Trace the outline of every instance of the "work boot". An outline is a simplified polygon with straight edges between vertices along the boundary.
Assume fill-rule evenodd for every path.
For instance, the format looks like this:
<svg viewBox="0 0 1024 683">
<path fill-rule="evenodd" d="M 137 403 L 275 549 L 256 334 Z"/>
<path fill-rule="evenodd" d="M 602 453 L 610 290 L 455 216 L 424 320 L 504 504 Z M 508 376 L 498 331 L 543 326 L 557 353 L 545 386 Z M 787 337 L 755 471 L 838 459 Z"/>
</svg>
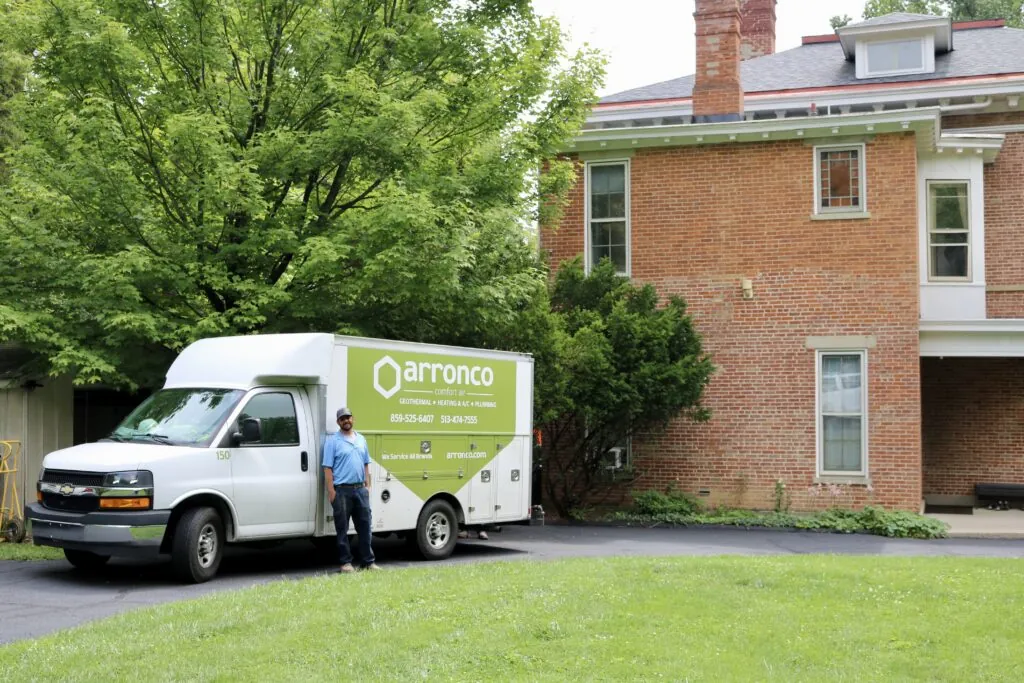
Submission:
<svg viewBox="0 0 1024 683">
<path fill-rule="evenodd" d="M 355 570 L 351 563 L 345 563 L 340 568 L 340 573 L 353 573 Z"/>
</svg>

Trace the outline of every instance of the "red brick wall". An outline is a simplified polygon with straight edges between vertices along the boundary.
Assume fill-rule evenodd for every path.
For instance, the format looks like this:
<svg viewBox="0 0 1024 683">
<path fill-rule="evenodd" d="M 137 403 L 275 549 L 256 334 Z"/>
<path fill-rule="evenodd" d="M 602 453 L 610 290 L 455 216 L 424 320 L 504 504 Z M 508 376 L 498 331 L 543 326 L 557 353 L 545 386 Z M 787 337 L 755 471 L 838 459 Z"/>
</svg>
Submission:
<svg viewBox="0 0 1024 683">
<path fill-rule="evenodd" d="M 1004 146 L 995 163 L 985 167 L 985 237 L 986 283 L 989 288 L 986 299 L 987 318 L 1024 318 L 1024 133 L 1006 134 Z M 1024 124 L 1024 111 L 956 117 L 943 121 L 946 128 L 953 128 Z"/>
<path fill-rule="evenodd" d="M 785 480 L 796 510 L 826 504 L 807 495 L 816 471 L 815 416 L 815 353 L 805 348 L 807 336 L 875 335 L 878 348 L 869 351 L 869 463 L 875 490 L 851 486 L 839 504 L 858 505 L 868 502 L 917 510 L 921 504 L 921 486 L 919 382 L 916 155 L 914 138 L 910 135 L 879 136 L 867 146 L 867 203 L 873 217 L 867 220 L 813 221 L 813 148 L 802 141 L 638 151 L 632 160 L 632 270 L 635 280 L 653 283 L 663 297 L 675 293 L 685 298 L 718 368 L 705 401 L 715 415 L 707 425 L 675 422 L 665 434 L 637 445 L 635 461 L 644 474 L 634 488 L 661 488 L 673 481 L 687 491 L 711 490 L 711 499 L 744 507 L 769 508 L 776 478 Z M 544 230 L 541 240 L 555 264 L 579 253 L 583 245 L 583 183 L 577 183 L 565 221 L 556 235 Z M 740 279 L 752 279 L 755 299 L 743 300 Z"/>
<path fill-rule="evenodd" d="M 973 495 L 975 483 L 988 482 L 1024 484 L 1024 358 L 956 358 L 944 359 L 924 358 L 922 362 L 922 430 L 924 461 L 924 494 Z"/>
</svg>

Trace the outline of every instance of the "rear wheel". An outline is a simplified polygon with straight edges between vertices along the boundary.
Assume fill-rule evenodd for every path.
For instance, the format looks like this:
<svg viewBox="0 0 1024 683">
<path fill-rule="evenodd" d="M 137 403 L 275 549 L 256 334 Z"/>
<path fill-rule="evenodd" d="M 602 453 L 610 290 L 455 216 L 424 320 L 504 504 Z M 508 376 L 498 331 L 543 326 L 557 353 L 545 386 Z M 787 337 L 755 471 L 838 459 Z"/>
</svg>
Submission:
<svg viewBox="0 0 1024 683">
<path fill-rule="evenodd" d="M 444 559 L 451 555 L 455 547 L 458 530 L 458 521 L 454 510 L 449 503 L 441 499 L 436 499 L 426 504 L 420 514 L 415 535 L 410 537 L 410 541 L 425 560 L 439 560 Z"/>
<path fill-rule="evenodd" d="M 87 551 L 64 549 L 64 554 L 67 561 L 79 570 L 88 571 L 98 570 L 106 564 L 109 560 L 111 556 L 101 555 Z"/>
<path fill-rule="evenodd" d="M 223 555 L 224 541 L 224 525 L 219 515 L 213 508 L 201 507 L 187 510 L 179 520 L 173 537 L 171 556 L 175 573 L 182 581 L 190 583 L 201 583 L 212 579 L 216 574 Z"/>
</svg>

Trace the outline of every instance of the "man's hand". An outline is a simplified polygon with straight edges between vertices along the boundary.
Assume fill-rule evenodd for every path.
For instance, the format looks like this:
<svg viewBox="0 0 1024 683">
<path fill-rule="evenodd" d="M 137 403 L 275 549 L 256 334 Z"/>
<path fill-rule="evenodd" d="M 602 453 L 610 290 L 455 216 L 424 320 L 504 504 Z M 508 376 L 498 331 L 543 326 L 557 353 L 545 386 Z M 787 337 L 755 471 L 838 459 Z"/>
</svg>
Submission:
<svg viewBox="0 0 1024 683">
<path fill-rule="evenodd" d="M 336 496 L 336 492 L 332 486 L 327 489 L 328 499 L 332 505 L 335 500 Z"/>
</svg>

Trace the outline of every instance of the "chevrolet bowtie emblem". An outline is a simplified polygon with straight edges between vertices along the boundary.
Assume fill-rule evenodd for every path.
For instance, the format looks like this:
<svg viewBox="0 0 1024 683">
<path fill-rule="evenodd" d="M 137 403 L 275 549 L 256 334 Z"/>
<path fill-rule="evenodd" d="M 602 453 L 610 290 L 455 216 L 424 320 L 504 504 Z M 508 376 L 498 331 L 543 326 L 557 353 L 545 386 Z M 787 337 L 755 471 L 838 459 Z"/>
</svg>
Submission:
<svg viewBox="0 0 1024 683">
<path fill-rule="evenodd" d="M 74 491 L 74 487 L 69 484 L 65 484 L 60 487 L 59 492 L 63 495 L 67 496 L 72 494 Z"/>
</svg>

